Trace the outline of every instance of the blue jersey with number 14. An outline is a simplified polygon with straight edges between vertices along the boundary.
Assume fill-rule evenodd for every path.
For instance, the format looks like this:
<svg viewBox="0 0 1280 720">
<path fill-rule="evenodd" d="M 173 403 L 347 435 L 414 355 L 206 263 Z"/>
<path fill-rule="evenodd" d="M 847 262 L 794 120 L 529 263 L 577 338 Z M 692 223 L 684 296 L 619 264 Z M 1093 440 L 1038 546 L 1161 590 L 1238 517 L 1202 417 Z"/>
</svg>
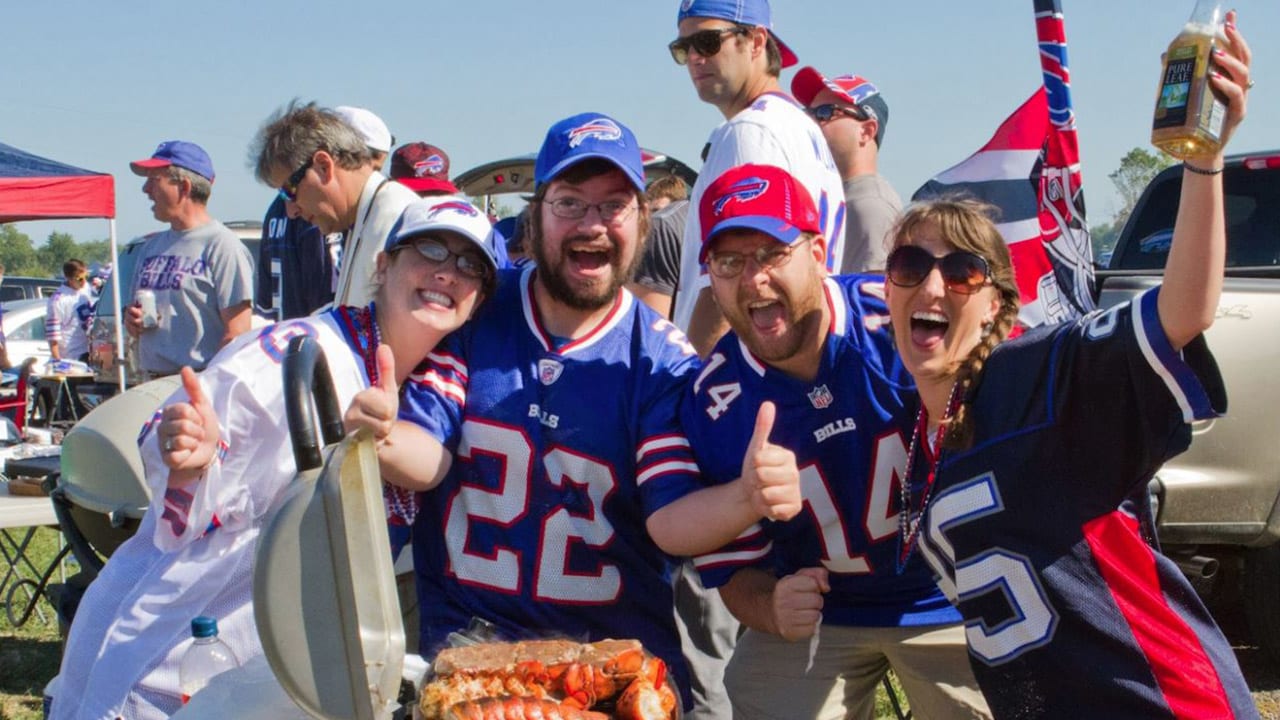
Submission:
<svg viewBox="0 0 1280 720">
<path fill-rule="evenodd" d="M 635 638 L 669 664 L 686 688 L 669 577 L 673 562 L 650 539 L 644 526 L 650 514 L 700 486 L 687 441 L 679 427 L 677 409 L 688 375 L 697 369 L 696 355 L 679 330 L 622 290 L 608 316 L 587 335 L 564 343 L 550 336 L 541 325 L 531 285 L 535 268 L 502 272 L 498 290 L 474 319 L 440 345 L 406 385 L 401 417 L 412 416 L 453 453 L 453 467 L 439 488 L 425 494 L 414 530 L 415 565 L 422 595 L 422 650 L 438 651 L 450 632 L 464 628 L 472 616 L 489 620 L 510 637 L 561 635 L 576 639 Z"/>
<path fill-rule="evenodd" d="M 916 556 L 898 573 L 901 539 L 899 513 L 901 504 L 900 478 L 905 474 L 907 450 L 903 429 L 911 426 L 905 406 L 916 393 L 894 350 L 880 276 L 845 276 L 825 280 L 825 298 L 831 317 L 816 378 L 801 382 L 754 357 L 733 332 L 720 341 L 690 390 L 681 414 L 700 467 L 710 481 L 724 483 L 738 477 L 760 403 L 774 401 L 778 411 L 770 440 L 794 452 L 800 471 L 805 510 L 789 522 L 765 521 L 719 552 L 701 556 L 694 561 L 708 587 L 722 585 L 740 568 L 755 564 L 781 578 L 809 567 L 827 567 L 832 590 L 824 596 L 823 622 L 849 626 L 890 627 L 958 623 L 959 615 L 937 588 L 928 567 Z M 921 503 L 918 492 L 912 505 Z"/>
</svg>

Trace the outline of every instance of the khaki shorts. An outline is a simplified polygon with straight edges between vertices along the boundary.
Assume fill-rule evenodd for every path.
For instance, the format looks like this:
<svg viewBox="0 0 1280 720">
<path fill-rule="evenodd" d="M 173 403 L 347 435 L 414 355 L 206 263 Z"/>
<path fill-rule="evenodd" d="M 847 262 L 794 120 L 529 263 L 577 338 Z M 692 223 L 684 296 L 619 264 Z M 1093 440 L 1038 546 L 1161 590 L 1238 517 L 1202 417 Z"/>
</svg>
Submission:
<svg viewBox="0 0 1280 720">
<path fill-rule="evenodd" d="M 913 720 L 992 717 L 969 665 L 963 625 L 882 628 L 822 626 L 812 668 L 807 671 L 810 643 L 806 641 L 791 642 L 770 634 L 749 630 L 740 638 L 725 675 L 735 720 L 814 718 L 818 720 L 872 720 L 876 690 L 892 667 L 907 697 Z"/>
</svg>

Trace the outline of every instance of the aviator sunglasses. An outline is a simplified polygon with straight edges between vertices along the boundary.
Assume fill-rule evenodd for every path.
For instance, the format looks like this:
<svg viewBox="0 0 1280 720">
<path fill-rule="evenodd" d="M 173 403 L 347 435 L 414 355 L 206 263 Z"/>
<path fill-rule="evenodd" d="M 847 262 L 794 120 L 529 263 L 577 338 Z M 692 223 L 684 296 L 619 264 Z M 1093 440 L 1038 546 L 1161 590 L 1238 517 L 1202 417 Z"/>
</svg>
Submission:
<svg viewBox="0 0 1280 720">
<path fill-rule="evenodd" d="M 679 65 L 686 65 L 688 61 L 690 48 L 703 57 L 711 57 L 717 54 L 721 49 L 723 40 L 726 35 L 745 35 L 749 32 L 749 28 L 733 27 L 732 28 L 705 30 L 693 33 L 687 36 L 678 38 L 667 45 L 674 61 Z"/>
<path fill-rule="evenodd" d="M 932 271 L 934 267 L 938 267 L 945 285 L 952 292 L 968 295 L 975 293 L 989 282 L 990 271 L 987 261 L 979 255 L 965 251 L 954 251 L 941 257 L 936 257 L 922 247 L 905 245 L 897 248 L 889 255 L 886 266 L 886 275 L 893 284 L 902 287 L 914 287 L 920 285 Z"/>
</svg>

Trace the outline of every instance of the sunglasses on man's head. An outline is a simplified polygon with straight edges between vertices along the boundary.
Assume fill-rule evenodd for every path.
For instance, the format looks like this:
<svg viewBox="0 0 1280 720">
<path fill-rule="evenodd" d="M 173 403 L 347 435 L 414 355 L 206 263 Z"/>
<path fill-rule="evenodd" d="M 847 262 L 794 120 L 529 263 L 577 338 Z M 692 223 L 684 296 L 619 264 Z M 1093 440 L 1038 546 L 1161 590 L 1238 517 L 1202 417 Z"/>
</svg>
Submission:
<svg viewBox="0 0 1280 720">
<path fill-rule="evenodd" d="M 864 121 L 868 120 L 870 116 L 862 108 L 833 104 L 822 104 L 815 106 L 806 108 L 805 112 L 819 122 L 826 122 L 841 113 L 845 114 L 859 121 Z"/>
<path fill-rule="evenodd" d="M 298 188 L 307 171 L 312 167 L 314 160 L 314 153 L 283 182 L 278 191 L 281 197 L 290 202 L 296 202 L 298 192 Z"/>
<path fill-rule="evenodd" d="M 939 269 L 944 283 L 948 290 L 960 294 L 973 294 L 989 283 L 990 272 L 987 261 L 979 255 L 965 251 L 954 251 L 938 258 L 919 246 L 903 245 L 892 251 L 887 260 L 886 274 L 890 282 L 901 287 L 914 287 L 923 283 L 935 266 Z"/>
<path fill-rule="evenodd" d="M 697 32 L 678 38 L 670 43 L 668 47 L 674 61 L 679 65 L 685 65 L 688 61 L 690 48 L 703 57 L 711 57 L 717 54 L 721 49 L 723 40 L 726 35 L 745 35 L 749 32 L 749 28 L 733 27 L 731 28 L 705 30 Z"/>
</svg>

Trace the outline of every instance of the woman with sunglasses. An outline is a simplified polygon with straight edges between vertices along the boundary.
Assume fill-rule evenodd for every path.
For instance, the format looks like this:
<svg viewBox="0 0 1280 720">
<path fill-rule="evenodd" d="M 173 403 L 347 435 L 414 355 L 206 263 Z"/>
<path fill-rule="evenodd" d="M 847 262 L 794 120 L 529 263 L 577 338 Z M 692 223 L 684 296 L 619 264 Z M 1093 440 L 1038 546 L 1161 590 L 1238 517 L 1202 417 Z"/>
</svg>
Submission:
<svg viewBox="0 0 1280 720">
<path fill-rule="evenodd" d="M 488 244 L 489 222 L 477 208 L 456 198 L 420 200 L 406 207 L 376 261 L 374 301 L 365 307 L 339 307 L 321 315 L 284 322 L 243 336 L 219 353 L 199 377 L 188 368 L 182 371 L 182 387 L 142 433 L 140 443 L 153 503 L 137 533 L 117 550 L 82 600 L 66 648 L 52 717 L 166 718 L 182 706 L 177 666 L 188 643 L 190 621 L 199 614 L 216 617 L 221 635 L 242 663 L 263 652 L 254 626 L 251 579 L 258 535 L 296 473 L 285 417 L 281 362 L 290 339 L 305 335 L 315 337 L 325 352 L 340 404 L 347 405 L 363 388 L 399 386 L 444 336 L 461 326 L 495 287 L 496 261 Z"/>
<path fill-rule="evenodd" d="M 1188 447 L 1190 420 L 1220 412 L 1226 400 L 1202 333 L 1213 320 L 1222 281 L 1225 247 L 1221 152 L 1185 160 L 1180 205 L 1163 285 L 1124 305 L 1004 342 L 1016 322 L 1019 296 L 1007 248 L 981 206 L 967 201 L 941 201 L 910 207 L 899 222 L 887 266 L 887 299 L 898 351 L 917 384 L 921 402 L 909 457 L 909 488 L 902 511 L 902 551 L 920 550 L 964 618 L 971 664 L 996 718 L 1173 717 L 1257 717 L 1256 711 L 1229 644 L 1176 566 L 1149 546 L 1124 501 L 1141 495 L 1159 464 Z M 1245 115 L 1250 55 L 1230 13 L 1211 83 L 1228 105 L 1223 127 L 1224 142 Z"/>
</svg>

